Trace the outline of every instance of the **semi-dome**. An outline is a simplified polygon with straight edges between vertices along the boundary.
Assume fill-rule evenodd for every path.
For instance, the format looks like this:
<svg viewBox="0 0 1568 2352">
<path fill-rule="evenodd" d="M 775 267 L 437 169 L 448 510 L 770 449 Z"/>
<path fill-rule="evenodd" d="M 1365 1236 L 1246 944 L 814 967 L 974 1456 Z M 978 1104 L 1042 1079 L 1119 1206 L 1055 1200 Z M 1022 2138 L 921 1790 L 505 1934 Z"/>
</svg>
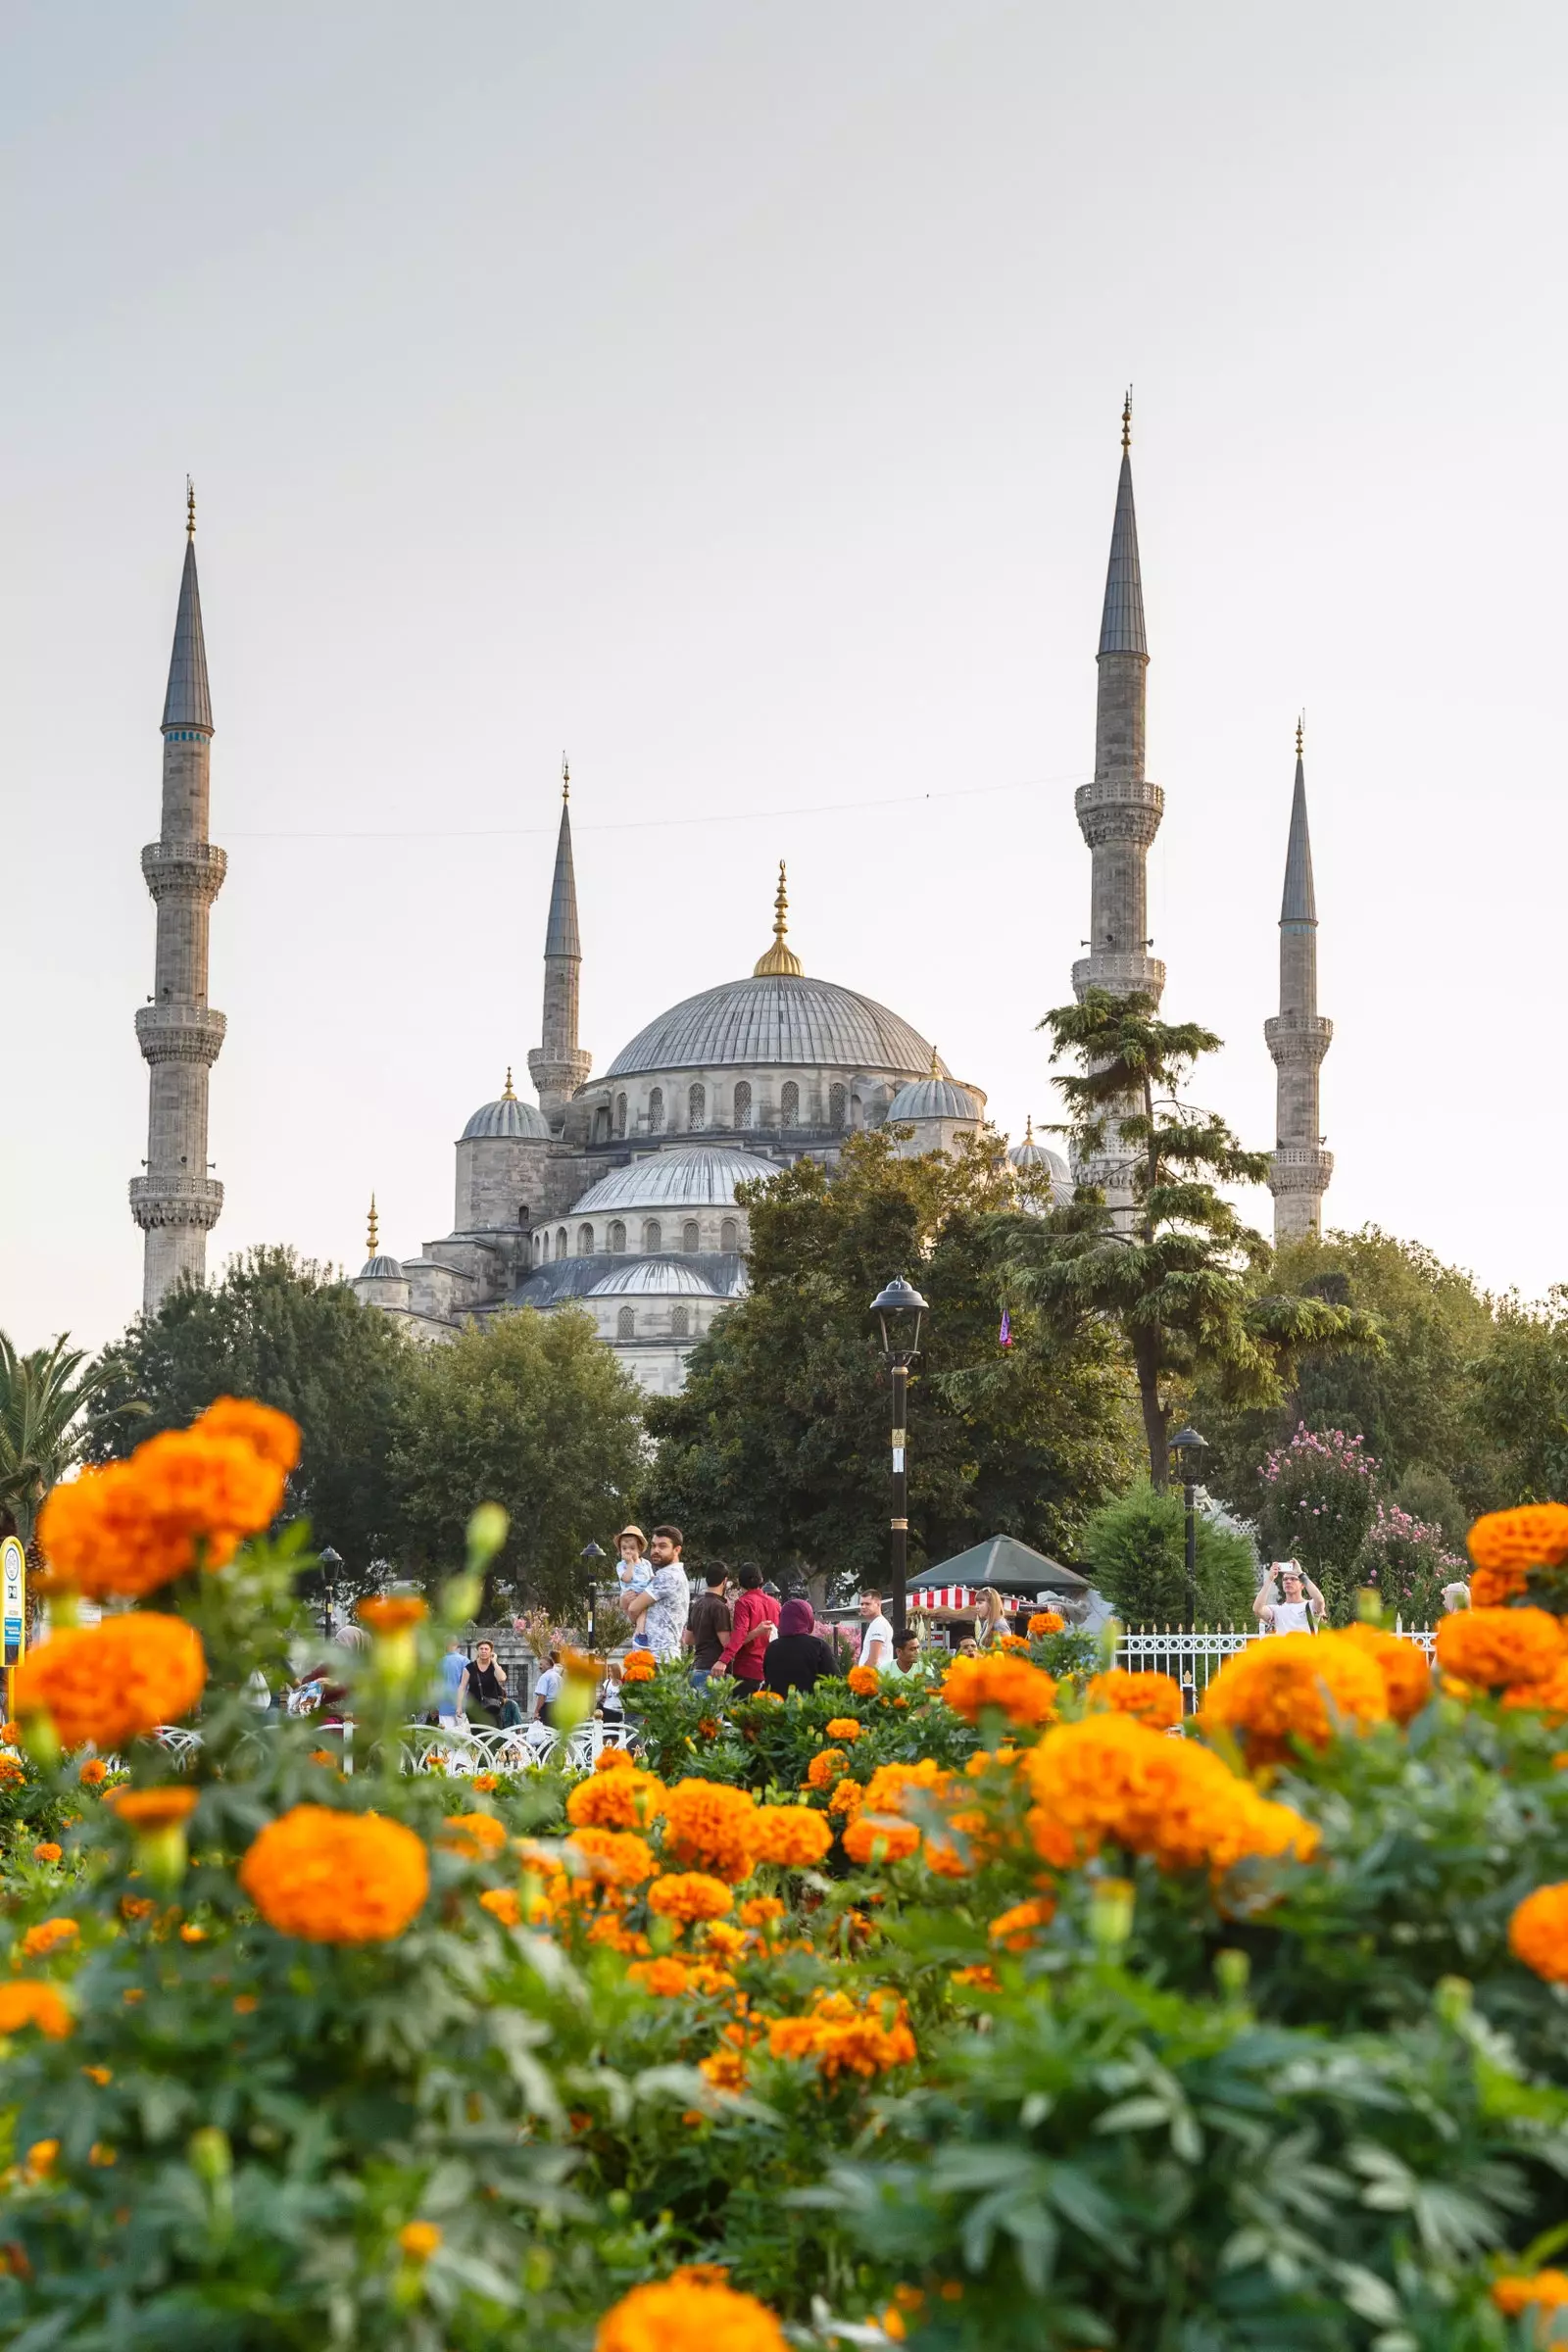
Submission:
<svg viewBox="0 0 1568 2352">
<path fill-rule="evenodd" d="M 779 1164 L 741 1150 L 721 1147 L 695 1147 L 655 1152 L 604 1176 L 572 1205 L 571 1215 L 615 1209 L 733 1205 L 738 1183 L 778 1175 Z"/>
<path fill-rule="evenodd" d="M 536 1105 L 521 1101 L 514 1094 L 512 1072 L 509 1065 L 503 1096 L 480 1106 L 466 1122 L 461 1139 L 551 1140 L 551 1131 L 542 1111 Z"/>
<path fill-rule="evenodd" d="M 931 1069 L 932 1048 L 905 1020 L 874 1001 L 836 984 L 779 970 L 760 970 L 750 977 L 723 984 L 684 1001 L 649 1023 L 614 1058 L 605 1076 L 610 1079 L 696 1067 L 782 1066 L 920 1075 Z"/>
<path fill-rule="evenodd" d="M 404 1270 L 400 1261 L 386 1252 L 377 1252 L 368 1258 L 361 1270 L 359 1280 L 388 1278 L 403 1279 Z"/>
<path fill-rule="evenodd" d="M 888 1124 L 900 1124 L 932 1119 L 978 1121 L 982 1115 L 976 1097 L 948 1077 L 936 1074 L 934 1070 L 927 1078 L 904 1084 L 894 1096 L 886 1113 Z"/>
<path fill-rule="evenodd" d="M 708 1279 L 688 1261 L 665 1257 L 649 1257 L 621 1265 L 593 1284 L 589 1295 L 596 1298 L 613 1296 L 666 1296 L 710 1297 L 722 1295 L 717 1286 Z"/>
</svg>

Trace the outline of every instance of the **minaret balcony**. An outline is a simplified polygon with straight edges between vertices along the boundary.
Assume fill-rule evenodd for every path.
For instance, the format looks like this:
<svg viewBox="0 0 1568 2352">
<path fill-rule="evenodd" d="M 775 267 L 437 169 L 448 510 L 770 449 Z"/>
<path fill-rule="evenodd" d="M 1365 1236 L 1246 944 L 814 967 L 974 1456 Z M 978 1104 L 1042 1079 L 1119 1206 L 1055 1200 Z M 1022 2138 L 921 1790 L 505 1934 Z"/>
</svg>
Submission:
<svg viewBox="0 0 1568 2352">
<path fill-rule="evenodd" d="M 1319 1147 L 1303 1145 L 1281 1145 L 1270 1155 L 1269 1187 L 1273 1194 L 1296 1193 L 1320 1194 L 1328 1188 L 1335 1163 L 1333 1153 Z"/>
<path fill-rule="evenodd" d="M 1076 960 L 1072 967 L 1072 984 L 1080 1003 L 1091 987 L 1102 989 L 1114 997 L 1147 996 L 1157 1004 L 1165 986 L 1166 968 L 1162 960 L 1139 952 L 1125 953 L 1102 951 Z"/>
<path fill-rule="evenodd" d="M 133 1016 L 141 1052 L 147 1062 L 187 1061 L 211 1066 L 219 1056 L 226 1032 L 225 1014 L 204 1006 L 175 1004 L 156 1004 L 139 1007 Z"/>
<path fill-rule="evenodd" d="M 188 895 L 212 902 L 218 896 L 226 874 L 226 852 L 213 844 L 196 841 L 160 841 L 145 846 L 141 853 L 141 866 L 146 884 L 155 902 L 172 895 Z"/>
<path fill-rule="evenodd" d="M 1276 1063 L 1315 1064 L 1321 1062 L 1329 1048 L 1333 1032 L 1333 1022 L 1324 1016 L 1294 1011 L 1267 1018 L 1264 1025 L 1267 1048 Z"/>
<path fill-rule="evenodd" d="M 223 1184 L 214 1179 L 177 1176 L 150 1175 L 131 1179 L 128 1188 L 132 1219 L 143 1230 L 185 1227 L 210 1231 L 220 1219 L 223 1200 Z"/>
<path fill-rule="evenodd" d="M 1106 844 L 1130 844 L 1147 849 L 1156 836 L 1163 812 L 1163 788 L 1145 779 L 1125 776 L 1099 777 L 1077 789 L 1074 800 L 1077 820 L 1086 843 L 1092 850 Z"/>
</svg>

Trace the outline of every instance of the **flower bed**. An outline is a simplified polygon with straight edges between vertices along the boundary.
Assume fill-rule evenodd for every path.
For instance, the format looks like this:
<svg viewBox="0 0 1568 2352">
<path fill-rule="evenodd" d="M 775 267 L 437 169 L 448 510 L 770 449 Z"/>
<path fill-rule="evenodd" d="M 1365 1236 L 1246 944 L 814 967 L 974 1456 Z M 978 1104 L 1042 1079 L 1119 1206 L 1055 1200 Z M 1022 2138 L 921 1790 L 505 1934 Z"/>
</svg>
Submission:
<svg viewBox="0 0 1568 2352">
<path fill-rule="evenodd" d="M 0 2337 L 24 2345 L 374 2346 L 379 2351 L 779 2352 L 783 2344 L 906 2341 L 940 2352 L 1288 2346 L 1449 2352 L 1545 2341 L 1568 2167 L 1568 1605 L 1552 1523 L 1481 1523 L 1474 1546 L 1503 1587 L 1495 1605 L 1445 1622 L 1436 1664 L 1371 1627 L 1253 1645 L 1218 1674 L 1194 1724 L 1159 1676 L 1107 1672 L 1093 1645 L 1054 1630 L 927 1683 L 853 1674 L 803 1698 L 719 1705 L 670 1670 L 633 1687 L 641 1755 L 608 1749 L 590 1774 L 452 1782 L 399 1770 L 397 1733 L 499 1533 L 480 1513 L 469 1570 L 435 1607 L 376 1605 L 355 1691 L 358 1770 L 347 1779 L 304 1721 L 256 1738 L 248 1679 L 284 1661 L 301 1540 L 265 1540 L 266 1481 L 201 1465 L 200 1424 L 175 1465 L 130 1463 L 107 1499 L 74 1501 L 69 1563 L 133 1604 L 98 1629 L 57 1632 L 19 1678 L 21 1779 L 59 1834 L 13 1812 L 4 1863 L 10 1964 L 0 1987 Z M 203 1735 L 186 1773 L 122 1724 L 176 1683 Z M 125 1776 L 108 1785 L 72 1740 L 124 1739 Z M 250 1425 L 263 1462 L 287 1450 L 271 1417 Z M 235 1407 L 210 1442 L 249 1443 Z M 223 1511 L 209 1548 L 199 1509 Z"/>
</svg>

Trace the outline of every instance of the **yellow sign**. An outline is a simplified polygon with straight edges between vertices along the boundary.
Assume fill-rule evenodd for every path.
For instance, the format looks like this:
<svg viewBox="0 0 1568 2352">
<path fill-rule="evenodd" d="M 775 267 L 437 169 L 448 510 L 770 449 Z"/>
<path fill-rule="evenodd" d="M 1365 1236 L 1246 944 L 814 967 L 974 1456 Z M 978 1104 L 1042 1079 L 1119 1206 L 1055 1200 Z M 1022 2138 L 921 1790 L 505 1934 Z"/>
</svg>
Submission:
<svg viewBox="0 0 1568 2352">
<path fill-rule="evenodd" d="M 17 1537 L 9 1536 L 0 1541 L 0 1626 L 3 1630 L 3 1661 L 7 1669 L 14 1669 L 20 1662 L 25 1648 L 25 1596 L 26 1565 L 24 1548 Z"/>
</svg>

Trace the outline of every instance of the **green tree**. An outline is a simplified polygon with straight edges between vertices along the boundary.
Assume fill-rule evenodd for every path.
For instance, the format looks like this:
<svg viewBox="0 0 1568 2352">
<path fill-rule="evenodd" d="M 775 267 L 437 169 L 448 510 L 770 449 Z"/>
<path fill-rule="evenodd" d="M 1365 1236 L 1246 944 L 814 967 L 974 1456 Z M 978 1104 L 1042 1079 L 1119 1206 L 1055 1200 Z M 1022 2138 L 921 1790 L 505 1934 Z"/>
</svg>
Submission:
<svg viewBox="0 0 1568 2352">
<path fill-rule="evenodd" d="M 1097 1511 L 1086 1524 L 1082 1552 L 1093 1568 L 1095 1585 L 1128 1627 L 1184 1626 L 1188 1604 L 1184 1500 L 1178 1493 L 1141 1484 Z M 1199 1514 L 1196 1523 L 1198 1603 L 1196 1616 L 1199 1627 L 1248 1621 L 1257 1587 L 1252 1546 L 1239 1531 Z"/>
<path fill-rule="evenodd" d="M 910 1561 L 937 1562 L 984 1536 L 1006 1532 L 1049 1551 L 1074 1553 L 1085 1513 L 1126 1481 L 1129 1465 L 1129 1392 L 1111 1333 L 1092 1314 L 1028 1304 L 1010 1275 L 1008 1234 L 1017 1214 L 1014 1177 L 998 1139 L 989 1136 L 954 1155 L 898 1156 L 896 1138 L 884 1132 L 850 1138 L 832 1179 L 809 1158 L 748 1190 L 751 1288 L 694 1350 L 681 1396 L 649 1400 L 648 1423 L 659 1448 L 647 1489 L 652 1511 L 677 1519 L 706 1549 L 754 1557 L 778 1573 L 877 1580 L 887 1564 L 889 1390 L 868 1302 L 895 1272 L 907 1272 L 930 1301 L 922 1355 L 911 1379 L 908 1404 Z M 999 1345 L 1003 1310 L 1010 1315 L 1012 1346 Z"/>
<path fill-rule="evenodd" d="M 1378 1501 L 1378 1466 L 1359 1437 L 1335 1429 L 1314 1431 L 1298 1426 L 1288 1444 L 1270 1452 L 1263 1467 L 1264 1528 L 1273 1558 L 1297 1558 L 1321 1587 L 1332 1625 L 1344 1625 L 1350 1615 L 1351 1573 L 1374 1520 Z"/>
<path fill-rule="evenodd" d="M 153 1317 L 139 1317 L 102 1358 L 106 1402 L 141 1399 L 149 1410 L 138 1424 L 118 1422 L 95 1443 L 96 1459 L 124 1452 L 152 1431 L 184 1426 L 217 1397 L 225 1394 L 254 1398 L 288 1412 L 302 1428 L 302 1461 L 289 1483 L 285 1516 L 309 1518 L 316 1541 L 341 1553 L 351 1588 L 395 1542 L 396 1523 L 387 1464 L 393 1423 L 417 1353 L 388 1317 L 361 1305 L 345 1281 L 287 1248 L 262 1247 L 230 1261 L 220 1282 L 210 1288 L 179 1285 Z"/>
<path fill-rule="evenodd" d="M 482 1500 L 502 1503 L 510 1517 L 509 1540 L 489 1571 L 484 1607 L 493 1608 L 502 1587 L 513 1598 L 563 1616 L 583 1598 L 582 1547 L 620 1525 L 642 1464 L 642 1412 L 638 1390 L 581 1309 L 562 1309 L 545 1316 L 530 1310 L 501 1315 L 485 1328 L 470 1325 L 452 1345 L 420 1351 L 400 1394 L 391 1466 L 397 1494 L 400 1559 L 420 1580 L 433 1584 L 462 1562 L 467 1516 Z"/>
<path fill-rule="evenodd" d="M 1568 1498 L 1568 1286 L 1554 1286 L 1543 1306 L 1527 1305 L 1510 1297 L 1499 1305 L 1490 1346 L 1469 1368 L 1472 1405 L 1477 1429 L 1490 1444 L 1489 1484 L 1473 1497 L 1477 1508 L 1499 1507 L 1515 1501 Z"/>
<path fill-rule="evenodd" d="M 1206 1373 L 1237 1402 L 1277 1403 L 1300 1350 L 1380 1346 L 1373 1319 L 1350 1307 L 1260 1288 L 1252 1278 L 1270 1263 L 1270 1249 L 1219 1192 L 1219 1184 L 1261 1183 L 1268 1173 L 1268 1154 L 1246 1151 L 1223 1120 L 1181 1100 L 1196 1061 L 1222 1042 L 1198 1024 L 1166 1024 L 1144 995 L 1121 999 L 1092 988 L 1082 1004 L 1056 1008 L 1040 1024 L 1053 1034 L 1053 1061 L 1071 1055 L 1080 1066 L 1055 1080 L 1066 1102 L 1076 1154 L 1082 1161 L 1107 1154 L 1125 1160 L 1132 1207 L 1119 1215 L 1090 1187 L 1036 1228 L 1018 1227 L 1018 1269 L 1032 1296 L 1054 1308 L 1108 1316 L 1120 1331 L 1134 1367 L 1152 1485 L 1162 1491 L 1169 1477 L 1168 1437 L 1177 1391 Z"/>
<path fill-rule="evenodd" d="M 0 1332 L 0 1510 L 36 1563 L 36 1517 L 52 1486 L 98 1443 L 145 1411 L 140 1399 L 110 1396 L 110 1375 L 102 1362 L 89 1365 L 85 1350 L 72 1348 L 65 1334 L 48 1348 L 22 1354 L 4 1332 Z"/>
</svg>

